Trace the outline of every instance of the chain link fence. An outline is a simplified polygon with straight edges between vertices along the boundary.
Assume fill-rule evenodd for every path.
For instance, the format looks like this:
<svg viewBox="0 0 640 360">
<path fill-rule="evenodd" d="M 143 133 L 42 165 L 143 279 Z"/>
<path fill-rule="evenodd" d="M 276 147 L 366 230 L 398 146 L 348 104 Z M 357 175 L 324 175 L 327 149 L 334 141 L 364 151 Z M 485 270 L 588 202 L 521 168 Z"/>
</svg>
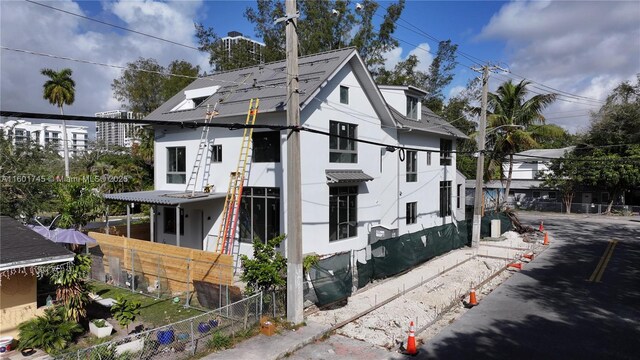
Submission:
<svg viewBox="0 0 640 360">
<path fill-rule="evenodd" d="M 196 354 L 218 349 L 231 338 L 238 336 L 243 337 L 259 322 L 262 314 L 276 318 L 286 315 L 286 292 L 282 291 L 264 295 L 259 293 L 239 301 L 191 318 L 108 342 L 88 348 L 53 357 L 57 360 L 126 360 L 141 359 L 145 360 L 156 359 L 182 359 L 189 358 Z"/>
<path fill-rule="evenodd" d="M 567 213 L 567 208 L 564 203 L 560 202 L 548 201 L 543 200 L 539 201 L 534 201 L 526 203 L 515 204 L 515 208 L 519 210 L 563 213 Z M 608 204 L 582 203 L 572 203 L 570 207 L 570 213 L 575 214 L 607 214 Z M 640 214 L 640 206 L 628 205 L 612 205 L 611 210 L 611 214 L 617 215 L 630 216 Z"/>
</svg>

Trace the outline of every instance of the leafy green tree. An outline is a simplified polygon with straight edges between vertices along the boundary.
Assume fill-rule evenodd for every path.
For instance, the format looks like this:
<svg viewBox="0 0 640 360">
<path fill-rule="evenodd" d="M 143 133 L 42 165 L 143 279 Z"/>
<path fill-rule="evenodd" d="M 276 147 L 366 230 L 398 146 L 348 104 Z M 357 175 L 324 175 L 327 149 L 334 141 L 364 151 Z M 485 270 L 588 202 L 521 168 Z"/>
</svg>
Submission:
<svg viewBox="0 0 640 360">
<path fill-rule="evenodd" d="M 164 74 L 165 69 L 154 58 L 140 58 L 134 62 L 127 64 L 127 69 L 122 71 L 120 78 L 114 79 L 111 86 L 114 93 L 115 98 L 119 101 L 126 104 L 128 110 L 145 115 L 156 109 L 164 102 L 164 96 L 161 90 L 165 81 Z"/>
<path fill-rule="evenodd" d="M 286 259 L 280 253 L 276 251 L 276 246 L 280 244 L 286 237 L 284 234 L 277 237 L 269 240 L 265 243 L 259 239 L 256 238 L 253 243 L 253 258 L 251 259 L 245 255 L 241 255 L 241 260 L 243 272 L 241 276 L 241 280 L 247 283 L 246 291 L 249 295 L 262 291 L 266 293 L 274 291 L 286 286 L 286 270 L 287 264 Z"/>
<path fill-rule="evenodd" d="M 194 81 L 194 79 L 200 75 L 200 67 L 197 65 L 195 66 L 188 62 L 183 60 L 174 60 L 169 65 L 166 70 L 168 74 L 178 75 L 180 76 L 174 76 L 168 75 L 166 76 L 161 89 L 162 97 L 163 101 L 166 101 L 181 91 L 188 85 Z"/>
<path fill-rule="evenodd" d="M 598 112 L 592 114 L 592 122 L 584 140 L 585 143 L 594 146 L 628 144 L 640 144 L 640 74 L 637 74 L 636 84 L 632 84 L 624 82 L 617 86 L 608 97 L 605 103 Z M 622 147 L 616 148 L 612 146 L 611 151 L 621 151 Z"/>
<path fill-rule="evenodd" d="M 355 45 L 370 71 L 375 73 L 384 63 L 384 53 L 398 46 L 398 42 L 392 35 L 396 28 L 396 24 L 404 8 L 405 2 L 401 0 L 388 6 L 376 30 L 374 16 L 379 7 L 377 2 L 369 0 L 362 1 L 362 10 L 356 11 L 352 2 L 340 0 L 322 1 L 304 0 L 298 2 L 300 16 L 297 21 L 299 40 L 299 52 L 301 56 Z M 285 22 L 274 24 L 274 19 L 283 17 L 285 13 L 284 2 L 269 0 L 258 0 L 255 7 L 248 7 L 245 12 L 245 17 L 254 25 L 256 34 L 266 43 L 263 54 L 265 63 L 285 59 Z M 200 24 L 195 24 L 200 49 L 209 52 L 211 65 L 218 69 L 228 70 L 257 64 L 258 60 L 247 56 L 247 51 L 232 51 L 232 59 L 228 58 L 226 51 L 219 45 L 220 38 L 212 28 L 205 28 Z M 238 47 L 247 46 L 238 43 Z M 334 14 L 334 8 L 338 13 Z"/>
<path fill-rule="evenodd" d="M 42 147 L 34 142 L 28 142 L 15 146 L 12 141 L 12 128 L 6 133 L 0 130 L 0 173 L 4 177 L 0 184 L 0 213 L 7 216 L 16 217 L 23 215 L 29 219 L 39 212 L 51 210 L 49 205 L 53 196 L 54 176 L 61 173 L 64 165 L 57 151 L 47 147 Z"/>
<path fill-rule="evenodd" d="M 489 133 L 488 137 L 494 148 L 488 155 L 489 164 L 488 169 L 489 174 L 498 172 L 504 180 L 504 163 L 508 164 L 508 172 L 506 180 L 505 194 L 509 194 L 513 168 L 513 154 L 539 146 L 531 132 L 531 127 L 537 125 L 544 125 L 545 119 L 541 112 L 556 99 L 556 94 L 539 94 L 527 99 L 528 95 L 527 85 L 531 82 L 524 80 L 517 84 L 508 81 L 499 86 L 496 92 L 488 94 L 488 106 L 489 110 L 487 119 L 489 127 L 497 130 Z"/>
<path fill-rule="evenodd" d="M 581 170 L 586 184 L 593 187 L 605 189 L 612 195 L 607 208 L 606 213 L 611 213 L 612 206 L 615 200 L 619 198 L 628 190 L 640 185 L 640 145 L 631 145 L 621 152 L 610 152 L 605 149 L 598 148 L 588 153 L 591 154 L 584 157 L 591 161 L 584 163 Z"/>
<path fill-rule="evenodd" d="M 89 284 L 86 281 L 91 269 L 92 258 L 87 255 L 76 255 L 73 264 L 68 267 L 52 271 L 49 278 L 51 283 L 56 287 L 56 299 L 63 304 L 66 311 L 65 316 L 72 321 L 78 322 L 86 317 L 86 306 L 89 301 L 88 294 L 90 290 Z"/>
<path fill-rule="evenodd" d="M 63 105 L 71 105 L 75 100 L 75 81 L 71 78 L 72 74 L 72 70 L 68 68 L 63 69 L 57 72 L 48 68 L 41 69 L 41 74 L 49 78 L 43 85 L 43 98 L 59 108 L 61 115 L 64 115 Z M 69 159 L 66 121 L 63 119 L 63 144 L 65 171 L 65 176 L 69 177 Z"/>
<path fill-rule="evenodd" d="M 127 299 L 121 296 L 118 296 L 115 303 L 111 306 L 111 312 L 120 325 L 126 327 L 128 334 L 128 327 L 136 318 L 140 313 L 141 302 L 136 301 Z"/>
<path fill-rule="evenodd" d="M 63 181 L 55 184 L 54 189 L 56 195 L 54 208 L 61 216 L 57 226 L 64 228 L 80 228 L 80 229 L 103 213 L 103 198 L 97 189 L 88 186 L 88 184 L 80 181 Z"/>
<path fill-rule="evenodd" d="M 456 53 L 458 45 L 451 43 L 451 40 L 439 41 L 437 53 L 430 65 L 426 82 L 424 88 L 428 93 L 427 97 L 424 99 L 424 103 L 427 107 L 436 112 L 443 106 L 444 96 L 442 92 L 446 86 L 450 84 L 454 77 L 453 72 L 456 66 Z"/>
<path fill-rule="evenodd" d="M 115 98 L 124 104 L 128 110 L 144 116 L 150 113 L 193 81 L 195 77 L 199 76 L 200 68 L 182 60 L 175 60 L 166 68 L 158 63 L 154 58 L 142 58 L 127 64 L 127 68 L 123 70 L 120 77 L 113 80 L 111 86 Z"/>
<path fill-rule="evenodd" d="M 20 341 L 18 345 L 18 349 L 35 348 L 41 349 L 49 354 L 54 355 L 66 348 L 69 343 L 77 335 L 83 332 L 82 327 L 76 322 L 68 320 L 65 309 L 60 306 L 57 306 L 46 309 L 43 315 L 22 323 L 18 327 Z"/>
<path fill-rule="evenodd" d="M 583 185 L 585 181 L 584 174 L 584 167 L 590 164 L 575 153 L 571 152 L 558 159 L 552 160 L 549 166 L 549 171 L 537 174 L 537 178 L 542 179 L 544 187 L 557 190 L 560 192 L 567 214 L 571 213 L 571 207 L 575 193 L 579 187 Z"/>
<path fill-rule="evenodd" d="M 153 127 L 141 127 L 137 132 L 136 136 L 139 142 L 139 143 L 132 145 L 132 155 L 133 155 L 141 159 L 147 164 L 151 166 L 153 165 L 154 157 L 154 146 L 155 136 Z"/>
</svg>

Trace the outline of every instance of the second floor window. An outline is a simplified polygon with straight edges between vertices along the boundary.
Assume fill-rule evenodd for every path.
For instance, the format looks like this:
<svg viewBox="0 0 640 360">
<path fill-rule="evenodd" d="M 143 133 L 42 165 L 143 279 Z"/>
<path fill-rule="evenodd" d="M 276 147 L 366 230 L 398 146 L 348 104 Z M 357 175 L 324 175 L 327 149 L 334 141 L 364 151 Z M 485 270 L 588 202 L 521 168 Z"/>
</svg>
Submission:
<svg viewBox="0 0 640 360">
<path fill-rule="evenodd" d="M 411 119 L 418 120 L 418 99 L 414 97 L 410 96 L 407 96 L 407 110 L 406 114 L 407 118 Z"/>
<path fill-rule="evenodd" d="M 340 86 L 340 103 L 345 104 L 349 104 L 349 88 L 345 86 Z"/>
<path fill-rule="evenodd" d="M 186 147 L 167 147 L 167 184 L 186 184 Z"/>
<path fill-rule="evenodd" d="M 406 182 L 417 182 L 417 151 L 407 150 L 406 153 Z"/>
<path fill-rule="evenodd" d="M 222 162 L 222 145 L 213 145 L 212 148 L 212 154 L 211 161 L 217 163 Z"/>
<path fill-rule="evenodd" d="M 351 140 L 356 138 L 356 130 L 357 126 L 353 124 L 345 123 L 334 121 L 330 121 L 330 134 L 335 136 L 330 136 L 329 143 L 330 141 L 330 162 L 335 163 L 357 163 L 357 145 L 355 140 Z"/>
<path fill-rule="evenodd" d="M 452 140 L 446 139 L 440 139 L 440 165 L 447 165 L 447 166 L 452 164 Z"/>
<path fill-rule="evenodd" d="M 256 163 L 263 162 L 269 162 L 278 163 L 281 161 L 280 131 L 268 131 L 266 132 L 254 132 L 252 137 L 253 147 L 252 161 Z"/>
</svg>

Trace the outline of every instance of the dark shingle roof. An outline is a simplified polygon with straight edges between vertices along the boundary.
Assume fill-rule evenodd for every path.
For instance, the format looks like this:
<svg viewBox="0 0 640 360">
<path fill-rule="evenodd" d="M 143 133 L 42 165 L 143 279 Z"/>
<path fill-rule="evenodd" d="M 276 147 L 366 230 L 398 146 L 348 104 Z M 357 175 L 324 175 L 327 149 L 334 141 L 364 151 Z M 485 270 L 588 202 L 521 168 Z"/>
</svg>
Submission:
<svg viewBox="0 0 640 360">
<path fill-rule="evenodd" d="M 14 219 L 7 216 L 0 216 L 0 270 L 4 270 L 46 263 L 66 262 L 74 259 L 74 253 L 40 235 L 34 231 L 24 226 Z"/>
<path fill-rule="evenodd" d="M 146 119 L 166 121 L 203 121 L 208 104 L 212 107 L 220 98 L 225 100 L 217 106 L 218 114 L 217 118 L 247 114 L 249 100 L 253 98 L 260 98 L 260 113 L 276 111 L 284 111 L 286 107 L 286 81 L 287 77 L 285 60 L 241 69 L 216 73 L 196 80 L 148 115 Z M 299 72 L 300 104 L 306 103 L 316 90 L 338 69 L 355 54 L 355 48 L 347 48 L 306 56 L 299 58 Z M 192 110 L 170 111 L 185 99 L 184 91 L 205 88 L 212 86 L 220 86 L 216 93 Z"/>
<path fill-rule="evenodd" d="M 325 170 L 326 175 L 327 177 L 328 183 L 353 183 L 369 181 L 374 180 L 374 178 L 365 173 L 361 170 L 357 169 L 356 170 L 350 169 L 341 169 L 337 170 Z"/>
<path fill-rule="evenodd" d="M 389 107 L 394 118 L 401 128 L 405 128 L 449 136 L 457 138 L 467 139 L 468 137 L 463 133 L 452 125 L 429 109 L 422 105 L 422 117 L 420 121 L 413 120 L 408 118 L 390 106 Z"/>
</svg>

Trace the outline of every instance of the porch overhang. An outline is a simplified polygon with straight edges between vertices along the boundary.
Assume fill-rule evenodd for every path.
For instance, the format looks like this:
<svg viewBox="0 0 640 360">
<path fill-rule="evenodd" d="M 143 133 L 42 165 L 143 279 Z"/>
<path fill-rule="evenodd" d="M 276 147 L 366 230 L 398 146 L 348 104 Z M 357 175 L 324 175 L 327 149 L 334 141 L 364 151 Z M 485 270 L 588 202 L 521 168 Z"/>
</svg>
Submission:
<svg viewBox="0 0 640 360">
<path fill-rule="evenodd" d="M 104 194 L 104 198 L 109 201 L 113 201 L 133 203 L 138 203 L 156 205 L 176 206 L 184 204 L 199 202 L 222 198 L 226 197 L 227 193 L 211 193 L 197 192 L 193 195 L 191 192 L 159 190 L 155 190 L 151 191 L 129 192 L 124 193 L 108 194 Z"/>
<path fill-rule="evenodd" d="M 336 170 L 325 170 L 328 185 L 329 184 L 354 183 L 364 182 L 373 180 L 374 178 L 360 170 L 346 169 L 340 169 Z"/>
</svg>

